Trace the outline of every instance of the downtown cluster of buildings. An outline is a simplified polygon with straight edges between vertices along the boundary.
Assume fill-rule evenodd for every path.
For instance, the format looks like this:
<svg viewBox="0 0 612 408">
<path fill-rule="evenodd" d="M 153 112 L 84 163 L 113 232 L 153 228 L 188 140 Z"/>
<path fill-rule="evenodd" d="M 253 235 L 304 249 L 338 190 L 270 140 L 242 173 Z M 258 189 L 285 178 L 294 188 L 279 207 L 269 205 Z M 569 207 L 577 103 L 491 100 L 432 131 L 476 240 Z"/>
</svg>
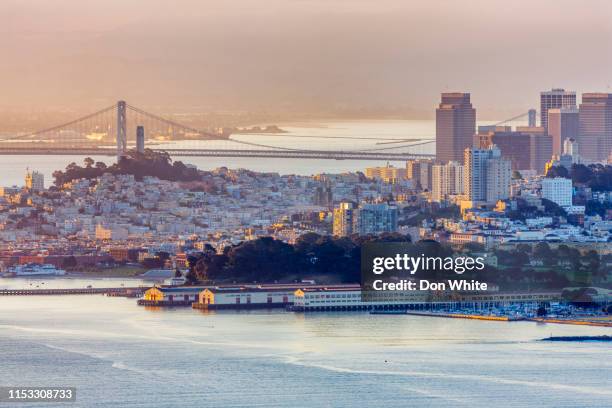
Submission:
<svg viewBox="0 0 612 408">
<path fill-rule="evenodd" d="M 592 200 L 609 205 L 612 200 L 611 192 L 593 192 L 588 189 L 578 189 L 569 178 L 548 178 L 544 175 L 555 165 L 571 170 L 573 164 L 607 163 L 612 157 L 612 94 L 586 93 L 582 95 L 582 102 L 577 106 L 576 93 L 557 88 L 540 94 L 540 126 L 536 126 L 536 111 L 530 109 L 528 126 L 511 127 L 500 124 L 476 127 L 476 111 L 472 105 L 469 93 L 443 93 L 436 114 L 436 160 L 414 160 L 407 163 L 405 168 L 388 166 L 365 169 L 367 177 L 397 184 L 407 183 L 420 194 L 421 201 L 436 203 L 442 207 L 455 204 L 461 208 L 461 223 L 438 222 L 435 234 L 431 228 L 423 228 L 419 236 L 443 240 L 448 239 L 458 243 L 471 242 L 486 243 L 521 240 L 565 240 L 606 242 L 611 235 L 612 225 L 607 216 L 585 216 L 585 202 Z M 334 212 L 334 232 L 340 235 L 347 229 L 335 228 L 345 224 L 344 219 L 360 209 L 360 205 L 351 207 L 341 204 Z M 547 215 L 543 200 L 552 201 L 566 212 L 566 219 L 559 221 L 559 217 L 541 217 L 534 221 L 534 214 Z M 396 209 L 392 205 L 378 211 L 390 213 L 377 218 L 382 220 L 398 218 L 391 215 Z M 507 213 L 525 212 L 526 220 L 511 219 Z M 389 231 L 389 225 L 379 223 L 378 232 Z M 574 200 L 579 194 L 583 205 L 575 205 Z M 537 229 L 537 234 L 525 233 Z"/>
</svg>

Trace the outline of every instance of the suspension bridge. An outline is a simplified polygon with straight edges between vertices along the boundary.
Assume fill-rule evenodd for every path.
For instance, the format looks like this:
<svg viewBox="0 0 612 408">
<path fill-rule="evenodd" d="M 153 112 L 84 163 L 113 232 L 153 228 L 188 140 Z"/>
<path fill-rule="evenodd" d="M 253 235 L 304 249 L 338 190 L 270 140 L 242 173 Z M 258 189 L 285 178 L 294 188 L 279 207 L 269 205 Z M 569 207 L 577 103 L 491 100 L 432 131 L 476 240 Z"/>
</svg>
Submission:
<svg viewBox="0 0 612 408">
<path fill-rule="evenodd" d="M 333 148 L 326 150 L 319 150 L 260 143 L 253 137 L 245 139 L 244 135 L 235 135 L 216 129 L 200 129 L 143 110 L 119 100 L 116 104 L 66 123 L 37 131 L 13 136 L 0 136 L 0 155 L 56 155 L 121 156 L 131 149 L 142 148 L 137 141 L 137 131 L 140 126 L 144 130 L 147 148 L 156 151 L 164 151 L 174 156 L 243 157 L 270 158 L 403 161 L 424 158 L 433 158 L 429 147 L 436 140 L 428 139 L 410 139 L 377 137 L 329 137 L 329 139 L 371 140 L 377 141 L 376 145 L 357 149 Z M 324 136 L 301 136 L 294 137 L 327 138 Z M 290 139 L 292 135 L 282 134 Z"/>
</svg>

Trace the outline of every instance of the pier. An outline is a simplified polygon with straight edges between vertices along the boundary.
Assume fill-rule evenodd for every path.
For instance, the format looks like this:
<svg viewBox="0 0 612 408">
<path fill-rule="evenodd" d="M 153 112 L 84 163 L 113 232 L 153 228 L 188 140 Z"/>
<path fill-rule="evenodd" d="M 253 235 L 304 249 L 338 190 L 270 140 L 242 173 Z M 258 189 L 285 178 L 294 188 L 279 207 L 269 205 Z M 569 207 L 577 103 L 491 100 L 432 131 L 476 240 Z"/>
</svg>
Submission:
<svg viewBox="0 0 612 408">
<path fill-rule="evenodd" d="M 0 289 L 0 296 L 29 296 L 54 295 L 101 294 L 105 294 L 109 296 L 119 296 L 132 297 L 141 295 L 144 291 L 144 288 L 136 287 L 123 287 L 119 288 L 74 288 L 52 289 Z"/>
</svg>

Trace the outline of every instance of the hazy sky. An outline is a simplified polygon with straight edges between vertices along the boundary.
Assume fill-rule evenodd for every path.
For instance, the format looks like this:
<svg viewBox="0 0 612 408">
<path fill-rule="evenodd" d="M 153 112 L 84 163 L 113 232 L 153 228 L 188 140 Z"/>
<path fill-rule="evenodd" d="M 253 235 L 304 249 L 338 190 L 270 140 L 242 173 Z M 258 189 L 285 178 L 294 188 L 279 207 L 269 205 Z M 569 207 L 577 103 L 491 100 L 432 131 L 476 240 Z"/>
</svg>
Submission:
<svg viewBox="0 0 612 408">
<path fill-rule="evenodd" d="M 397 108 L 430 113 L 443 90 L 463 90 L 472 92 L 472 99 L 481 116 L 519 113 L 537 105 L 539 90 L 560 86 L 580 92 L 612 90 L 612 0 L 471 0 L 185 0 L 1 0 L 0 7 L 0 106 L 101 108 L 122 97 L 137 106 L 173 109 L 195 107 L 204 110 L 335 110 L 341 108 Z"/>
</svg>

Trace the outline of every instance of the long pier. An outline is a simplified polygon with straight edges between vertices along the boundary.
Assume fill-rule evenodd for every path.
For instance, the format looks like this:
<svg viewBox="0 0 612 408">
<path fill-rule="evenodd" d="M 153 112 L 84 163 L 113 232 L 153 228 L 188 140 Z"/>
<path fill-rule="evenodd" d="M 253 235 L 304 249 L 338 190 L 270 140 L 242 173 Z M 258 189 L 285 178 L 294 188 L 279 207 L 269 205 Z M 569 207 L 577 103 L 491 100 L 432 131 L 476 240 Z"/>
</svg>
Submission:
<svg viewBox="0 0 612 408">
<path fill-rule="evenodd" d="M 131 296 L 144 293 L 145 288 L 137 287 L 122 287 L 120 288 L 73 288 L 51 289 L 0 289 L 0 296 L 28 296 L 51 295 L 66 295 L 89 294 L 105 294 L 111 296 Z"/>
</svg>

